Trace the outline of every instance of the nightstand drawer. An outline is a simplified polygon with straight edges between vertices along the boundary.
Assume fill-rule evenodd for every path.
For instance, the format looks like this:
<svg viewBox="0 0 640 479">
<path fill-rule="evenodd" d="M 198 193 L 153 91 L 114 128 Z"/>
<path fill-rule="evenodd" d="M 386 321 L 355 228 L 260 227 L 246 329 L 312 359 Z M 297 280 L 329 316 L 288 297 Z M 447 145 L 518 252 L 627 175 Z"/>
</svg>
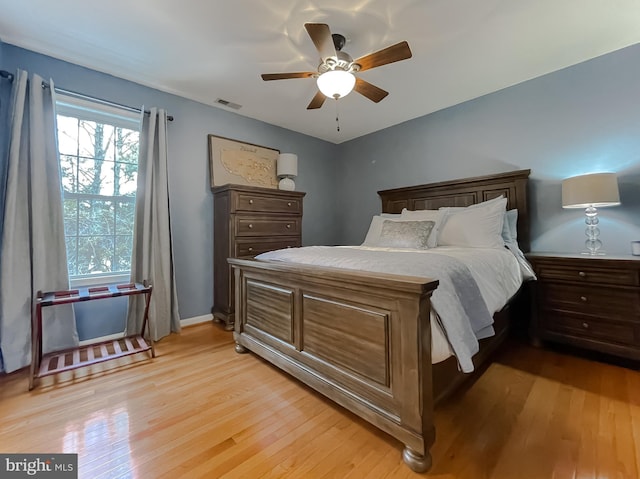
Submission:
<svg viewBox="0 0 640 479">
<path fill-rule="evenodd" d="M 252 257 L 262 253 L 275 250 L 301 246 L 300 237 L 293 237 L 289 238 L 283 238 L 275 240 L 255 239 L 239 239 L 235 244 L 235 257 Z"/>
<path fill-rule="evenodd" d="M 551 262 L 541 261 L 536 264 L 536 273 L 541 280 L 562 280 L 586 283 L 587 284 L 606 284 L 635 286 L 639 284 L 639 278 L 638 271 L 630 268 L 602 267 L 585 263 L 590 262 L 596 263 L 598 260 L 586 260 L 582 261 L 577 261 L 573 264 L 567 264 L 567 262 Z"/>
<path fill-rule="evenodd" d="M 605 321 L 600 318 L 576 314 L 567 314 L 547 311 L 545 314 L 542 326 L 546 330 L 581 338 L 597 340 L 633 346 L 640 346 L 640 337 L 639 333 L 640 323 L 609 321 Z"/>
<path fill-rule="evenodd" d="M 281 213 L 302 214 L 302 201 L 294 198 L 281 198 L 274 196 L 270 196 L 252 193 L 239 192 L 236 197 L 235 208 L 236 211 L 258 212 Z"/>
<path fill-rule="evenodd" d="M 236 236 L 275 236 L 300 235 L 301 227 L 301 217 L 266 217 L 236 217 L 234 224 Z"/>
<path fill-rule="evenodd" d="M 586 285 L 548 282 L 539 285 L 539 298 L 541 309 L 554 309 L 570 311 L 615 319 L 623 319 L 635 320 L 640 314 L 640 289 L 618 289 Z"/>
</svg>

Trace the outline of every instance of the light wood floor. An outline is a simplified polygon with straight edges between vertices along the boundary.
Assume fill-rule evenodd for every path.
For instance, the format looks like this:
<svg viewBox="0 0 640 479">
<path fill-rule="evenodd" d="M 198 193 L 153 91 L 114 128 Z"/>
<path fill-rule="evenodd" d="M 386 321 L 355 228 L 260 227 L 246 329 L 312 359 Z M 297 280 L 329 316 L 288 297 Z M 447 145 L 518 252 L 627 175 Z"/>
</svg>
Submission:
<svg viewBox="0 0 640 479">
<path fill-rule="evenodd" d="M 26 371 L 0 377 L 0 452 L 78 452 L 80 477 L 89 479 L 120 478 L 154 479 L 161 478 L 390 478 L 419 477 L 401 463 L 401 444 L 252 355 L 235 354 L 230 333 L 211 323 L 184 329 L 182 334 L 166 338 L 157 345 L 157 359 L 93 367 L 91 378 L 83 371 L 42 379 L 37 389 L 28 393 Z M 640 478 L 640 372 L 530 347 L 514 342 L 508 345 L 478 380 L 436 410 L 436 442 L 432 449 L 434 467 L 427 476 L 441 479 L 466 478 Z"/>
</svg>

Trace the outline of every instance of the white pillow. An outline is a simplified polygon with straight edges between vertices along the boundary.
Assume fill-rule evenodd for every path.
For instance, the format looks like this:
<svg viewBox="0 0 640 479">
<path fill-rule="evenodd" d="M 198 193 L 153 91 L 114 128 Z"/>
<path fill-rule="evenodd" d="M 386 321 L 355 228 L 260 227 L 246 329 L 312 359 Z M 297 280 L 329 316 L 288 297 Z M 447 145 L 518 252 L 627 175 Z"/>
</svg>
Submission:
<svg viewBox="0 0 640 479">
<path fill-rule="evenodd" d="M 445 215 L 438 230 L 437 246 L 457 246 L 487 248 L 502 248 L 505 244 L 502 236 L 504 217 L 506 210 L 507 198 L 501 197 L 461 209 L 455 208 L 441 208 Z"/>
<path fill-rule="evenodd" d="M 401 215 L 402 214 L 384 213 L 380 213 L 380 217 L 381 216 L 384 218 L 396 219 L 400 219 Z"/>
<path fill-rule="evenodd" d="M 505 198 L 502 194 L 501 196 L 490 199 L 483 202 L 472 204 L 468 206 L 464 207 L 440 207 L 439 210 L 442 211 L 448 211 L 450 212 L 455 211 L 459 211 L 468 209 L 481 208 L 497 204 L 501 204 Z"/>
<path fill-rule="evenodd" d="M 437 246 L 438 229 L 444 214 L 441 210 L 419 210 L 411 211 L 404 208 L 401 214 L 401 218 L 404 220 L 419 221 L 433 221 L 434 225 L 431 233 L 428 239 L 428 248 L 432 248 Z"/>
<path fill-rule="evenodd" d="M 517 209 L 513 209 L 506 212 L 504 216 L 503 225 L 502 236 L 505 242 L 505 245 L 517 241 L 517 223 L 518 213 Z"/>
</svg>

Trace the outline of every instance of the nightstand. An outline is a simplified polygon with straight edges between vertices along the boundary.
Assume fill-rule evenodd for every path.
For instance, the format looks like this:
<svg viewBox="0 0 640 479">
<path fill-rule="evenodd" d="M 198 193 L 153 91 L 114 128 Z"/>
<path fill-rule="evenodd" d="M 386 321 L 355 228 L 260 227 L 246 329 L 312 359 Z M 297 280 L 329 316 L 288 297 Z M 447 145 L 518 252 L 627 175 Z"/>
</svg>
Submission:
<svg viewBox="0 0 640 479">
<path fill-rule="evenodd" d="M 528 253 L 527 258 L 533 266 L 538 278 L 534 290 L 534 311 L 530 331 L 534 343 L 543 340 L 555 341 L 640 361 L 640 257 L 628 255 L 615 255 L 593 256 L 574 254 L 546 253 Z"/>
</svg>

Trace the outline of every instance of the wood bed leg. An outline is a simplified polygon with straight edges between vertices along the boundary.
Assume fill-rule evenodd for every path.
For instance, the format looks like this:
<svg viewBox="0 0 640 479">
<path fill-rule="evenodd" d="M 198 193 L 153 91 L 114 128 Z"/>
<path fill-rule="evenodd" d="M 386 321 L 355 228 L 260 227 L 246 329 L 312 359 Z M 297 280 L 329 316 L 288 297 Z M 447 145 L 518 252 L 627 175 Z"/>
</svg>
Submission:
<svg viewBox="0 0 640 479">
<path fill-rule="evenodd" d="M 248 353 L 248 349 L 238 343 L 236 343 L 235 346 L 235 351 L 240 354 L 243 354 Z"/>
<path fill-rule="evenodd" d="M 406 445 L 402 454 L 403 460 L 408 467 L 413 471 L 417 473 L 425 472 L 431 468 L 432 463 L 432 459 L 430 454 L 427 450 L 424 456 L 414 451 Z"/>
</svg>

